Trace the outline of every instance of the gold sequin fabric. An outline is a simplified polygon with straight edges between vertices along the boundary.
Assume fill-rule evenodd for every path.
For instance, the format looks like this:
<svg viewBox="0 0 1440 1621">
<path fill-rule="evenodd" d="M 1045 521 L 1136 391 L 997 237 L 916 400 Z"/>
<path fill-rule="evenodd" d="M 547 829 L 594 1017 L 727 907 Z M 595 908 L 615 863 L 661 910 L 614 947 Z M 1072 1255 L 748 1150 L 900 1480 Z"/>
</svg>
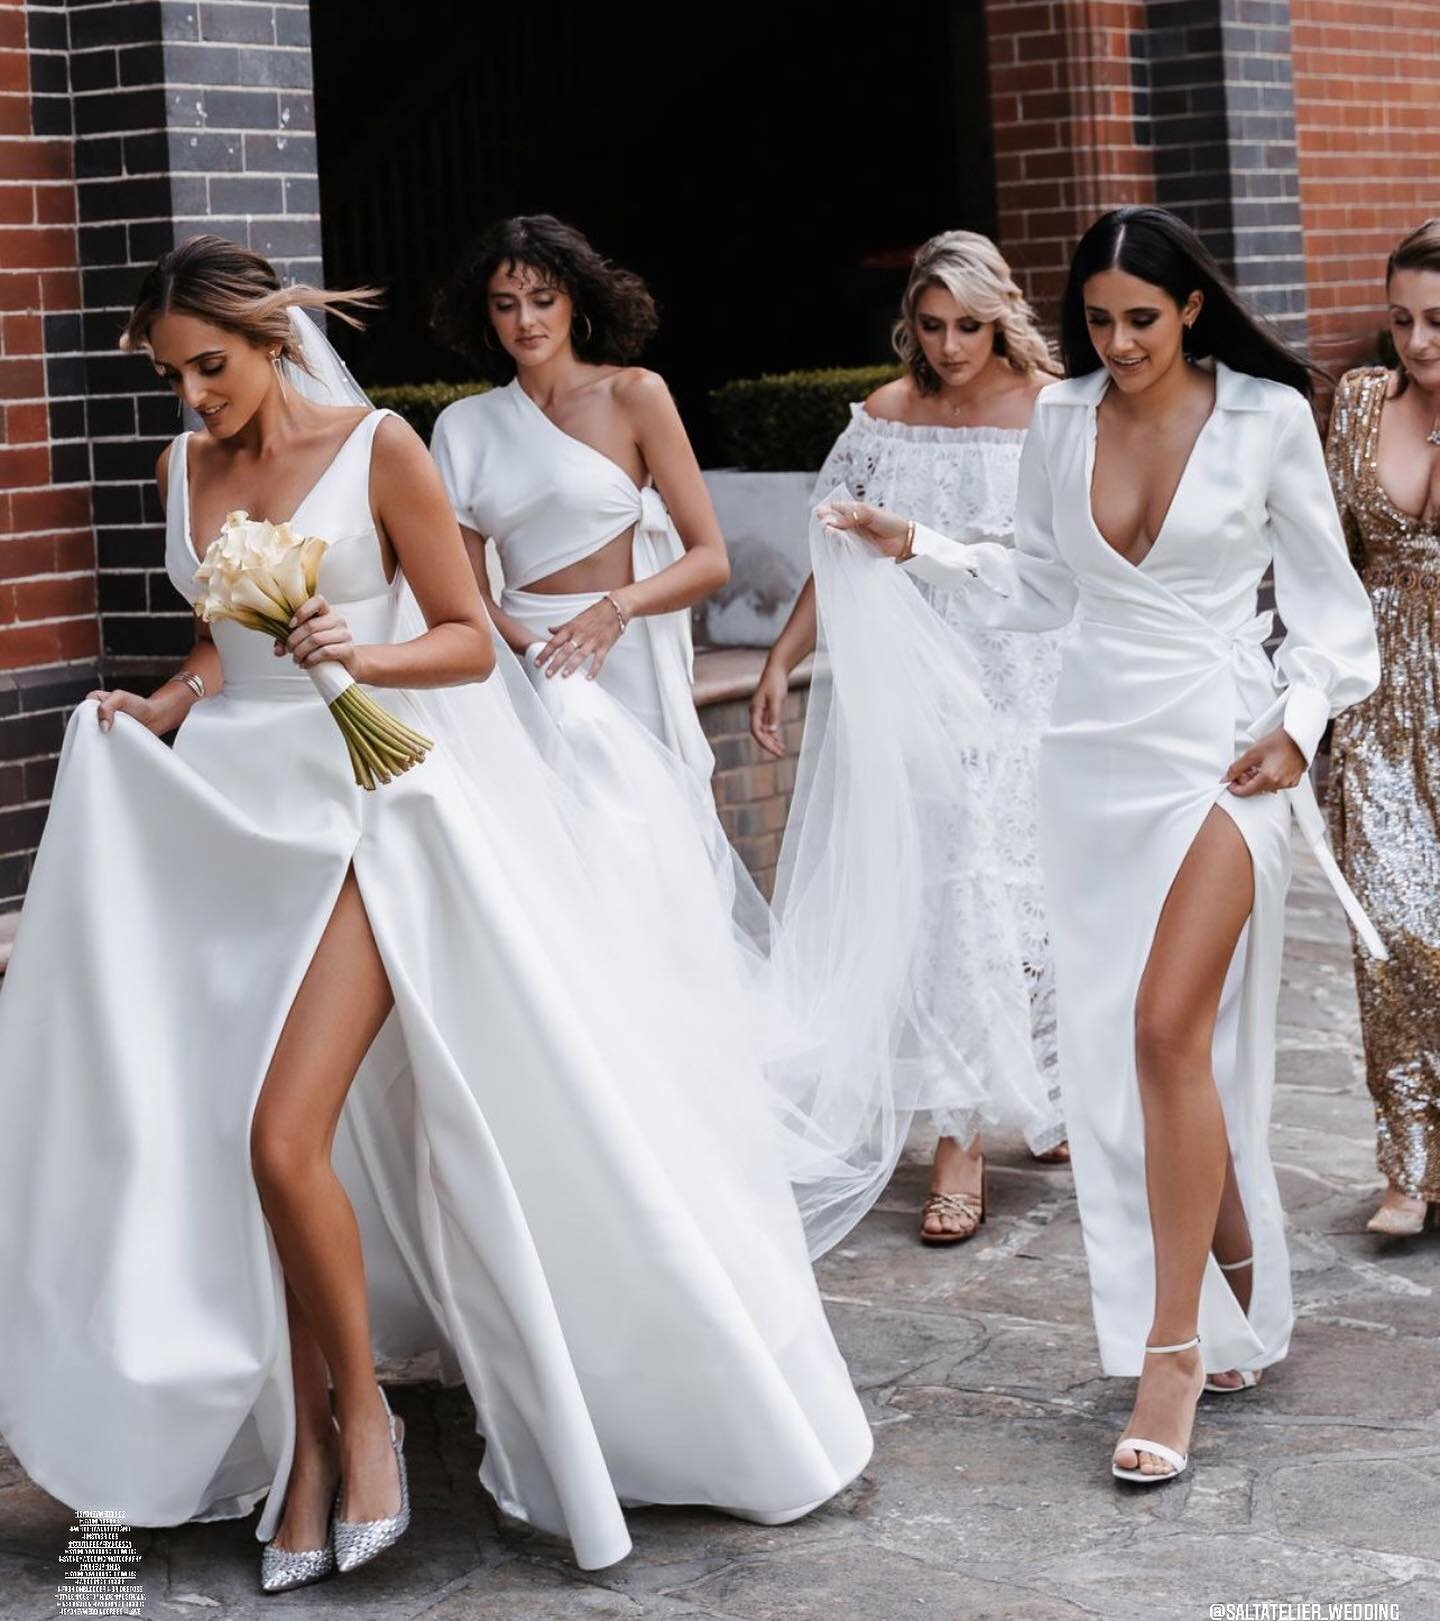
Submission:
<svg viewBox="0 0 1440 1621">
<path fill-rule="evenodd" d="M 1376 693 L 1341 716 L 1335 728 L 1329 801 L 1332 838 L 1341 867 L 1388 947 L 1390 961 L 1375 961 L 1357 947 L 1355 962 L 1369 1086 L 1376 1110 L 1378 1167 L 1394 1185 L 1413 1197 L 1440 1200 L 1440 516 L 1423 519 L 1400 511 L 1386 494 L 1377 474 L 1377 444 L 1389 373 L 1381 367 L 1347 373 L 1337 394 L 1326 455 L 1351 554 L 1372 598 L 1383 672 Z"/>
</svg>

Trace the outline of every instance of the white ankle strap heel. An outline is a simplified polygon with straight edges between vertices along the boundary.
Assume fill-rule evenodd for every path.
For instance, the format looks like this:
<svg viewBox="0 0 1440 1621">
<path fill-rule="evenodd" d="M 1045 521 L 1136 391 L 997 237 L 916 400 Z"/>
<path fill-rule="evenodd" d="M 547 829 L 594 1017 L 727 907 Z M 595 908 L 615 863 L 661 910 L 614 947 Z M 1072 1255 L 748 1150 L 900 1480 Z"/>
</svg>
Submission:
<svg viewBox="0 0 1440 1621">
<path fill-rule="evenodd" d="M 1126 1435 L 1118 1442 L 1112 1454 L 1112 1475 L 1117 1479 L 1145 1485 L 1158 1485 L 1175 1479 L 1184 1472 L 1188 1464 L 1188 1454 L 1182 1454 L 1167 1446 L 1144 1438 Z M 1138 1454 L 1144 1452 L 1160 1458 L 1171 1466 L 1170 1472 L 1161 1474 L 1146 1473 L 1138 1468 L 1126 1469 L 1115 1463 L 1115 1457 L 1121 1449 L 1130 1449 Z M 1184 1342 L 1172 1345 L 1145 1346 L 1145 1354 L 1172 1354 L 1198 1348 L 1202 1342 L 1197 1335 Z"/>
<path fill-rule="evenodd" d="M 1208 1376 L 1203 1388 L 1206 1393 L 1228 1395 L 1255 1388 L 1261 1379 L 1257 1370 L 1233 1370 L 1241 1382 L 1235 1385 L 1215 1384 Z M 1220 1271 L 1228 1273 L 1240 1270 L 1253 1265 L 1253 1255 L 1239 1260 L 1226 1263 L 1217 1262 Z"/>
</svg>

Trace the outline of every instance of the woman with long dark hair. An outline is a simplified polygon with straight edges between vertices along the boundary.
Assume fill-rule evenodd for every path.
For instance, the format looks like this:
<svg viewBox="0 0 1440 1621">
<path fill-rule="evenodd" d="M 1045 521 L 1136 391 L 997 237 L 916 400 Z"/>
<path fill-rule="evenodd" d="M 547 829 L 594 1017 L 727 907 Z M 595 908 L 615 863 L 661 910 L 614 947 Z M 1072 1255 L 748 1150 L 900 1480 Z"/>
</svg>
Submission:
<svg viewBox="0 0 1440 1621">
<path fill-rule="evenodd" d="M 1108 1375 L 1141 1377 L 1133 1410 L 1111 1462 L 1116 1477 L 1154 1484 L 1182 1473 L 1201 1388 L 1242 1390 L 1287 1351 L 1293 1315 L 1281 1207 L 1267 1145 L 1292 811 L 1353 918 L 1379 947 L 1329 853 L 1305 769 L 1329 718 L 1377 684 L 1375 631 L 1364 592 L 1349 565 L 1312 415 L 1308 367 L 1247 310 L 1189 227 L 1165 211 L 1139 206 L 1107 213 L 1086 232 L 1073 258 L 1062 311 L 1066 380 L 1041 393 L 1021 466 L 1015 550 L 959 543 L 864 503 L 837 502 L 820 514 L 835 528 L 855 531 L 924 579 L 965 593 L 972 611 L 1006 627 L 1046 630 L 1075 619 L 1041 760 L 1042 855 L 1059 993 L 1060 1070 L 1102 1362 Z M 1272 666 L 1263 651 L 1272 616 L 1256 614 L 1258 585 L 1270 565 L 1286 634 Z"/>
<path fill-rule="evenodd" d="M 1355 963 L 1368 1081 L 1377 1119 L 1377 1158 L 1387 1186 L 1367 1230 L 1389 1237 L 1417 1236 L 1440 1206 L 1440 219 L 1429 219 L 1398 243 L 1386 267 L 1386 296 L 1397 365 L 1358 368 L 1341 379 L 1327 444 L 1330 469 L 1352 558 L 1370 595 L 1380 637 L 1382 681 L 1375 695 L 1346 714 L 1337 726 L 1332 748 L 1331 820 L 1339 860 L 1385 938 L 1390 960 L 1379 962 L 1356 948 Z"/>
</svg>

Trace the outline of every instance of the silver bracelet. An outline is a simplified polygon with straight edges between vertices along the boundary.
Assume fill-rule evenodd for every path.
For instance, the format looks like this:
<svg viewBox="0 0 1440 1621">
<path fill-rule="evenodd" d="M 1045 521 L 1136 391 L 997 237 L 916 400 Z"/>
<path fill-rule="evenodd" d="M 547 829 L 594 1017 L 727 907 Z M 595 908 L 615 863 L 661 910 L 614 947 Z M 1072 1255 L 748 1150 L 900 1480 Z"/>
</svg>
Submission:
<svg viewBox="0 0 1440 1621">
<path fill-rule="evenodd" d="M 189 670 L 181 670 L 172 675 L 168 680 L 182 682 L 191 688 L 197 699 L 203 699 L 207 693 L 203 679 L 197 672 Z"/>
</svg>

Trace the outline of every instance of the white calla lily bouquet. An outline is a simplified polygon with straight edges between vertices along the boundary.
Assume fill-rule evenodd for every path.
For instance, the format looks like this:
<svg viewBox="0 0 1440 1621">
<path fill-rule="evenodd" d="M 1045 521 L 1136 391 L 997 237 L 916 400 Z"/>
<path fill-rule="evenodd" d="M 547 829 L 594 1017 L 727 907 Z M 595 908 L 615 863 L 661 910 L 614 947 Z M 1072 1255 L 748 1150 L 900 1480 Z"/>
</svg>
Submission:
<svg viewBox="0 0 1440 1621">
<path fill-rule="evenodd" d="M 252 520 L 244 510 L 227 514 L 221 534 L 209 547 L 195 577 L 206 593 L 195 605 L 196 615 L 208 624 L 225 618 L 284 643 L 291 634 L 290 618 L 316 594 L 319 567 L 330 542 L 321 536 L 297 537 L 289 525 Z M 338 725 L 348 749 L 357 785 L 369 791 L 418 764 L 433 746 L 433 741 L 397 720 L 371 698 L 338 661 L 324 661 L 305 668 Z"/>
</svg>

